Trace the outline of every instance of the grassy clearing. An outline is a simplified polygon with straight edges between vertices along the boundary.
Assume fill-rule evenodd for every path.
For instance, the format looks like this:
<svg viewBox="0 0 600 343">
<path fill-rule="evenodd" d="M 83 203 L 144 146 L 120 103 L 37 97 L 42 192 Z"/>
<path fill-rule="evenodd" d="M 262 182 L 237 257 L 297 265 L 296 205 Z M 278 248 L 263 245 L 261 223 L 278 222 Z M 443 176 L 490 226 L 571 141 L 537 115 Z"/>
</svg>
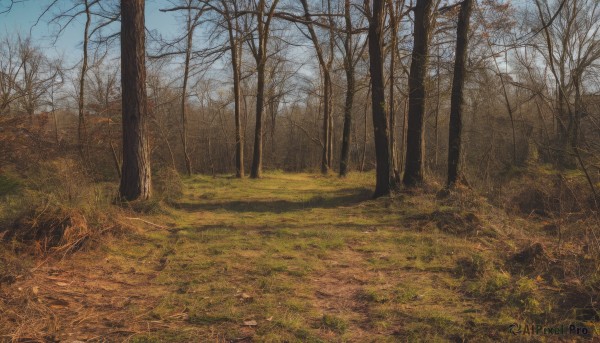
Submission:
<svg viewBox="0 0 600 343">
<path fill-rule="evenodd" d="M 370 200 L 373 175 L 356 173 L 345 179 L 304 174 L 269 173 L 261 180 L 198 176 L 184 179 L 182 197 L 157 211 L 139 218 L 165 227 L 149 226 L 130 236 L 110 239 L 95 251 L 75 254 L 71 259 L 38 266 L 1 291 L 0 308 L 5 315 L 0 325 L 0 337 L 53 337 L 57 339 L 109 339 L 136 342 L 192 341 L 265 342 L 394 342 L 499 341 L 511 339 L 507 326 L 514 322 L 557 324 L 577 319 L 567 306 L 556 305 L 562 290 L 548 279 L 510 267 L 509 258 L 537 227 L 534 223 L 518 221 L 472 196 L 438 200 L 434 194 L 401 194 L 392 199 Z M 578 322 L 593 327 L 588 318 Z M 0 270 L 9 262 L 1 259 Z"/>
</svg>

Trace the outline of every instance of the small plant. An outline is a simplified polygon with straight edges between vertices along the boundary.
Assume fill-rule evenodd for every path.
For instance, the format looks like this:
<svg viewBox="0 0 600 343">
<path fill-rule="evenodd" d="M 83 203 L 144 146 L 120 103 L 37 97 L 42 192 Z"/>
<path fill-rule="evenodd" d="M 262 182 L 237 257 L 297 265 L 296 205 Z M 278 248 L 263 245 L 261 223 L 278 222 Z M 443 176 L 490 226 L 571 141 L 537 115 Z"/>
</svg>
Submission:
<svg viewBox="0 0 600 343">
<path fill-rule="evenodd" d="M 345 333 L 348 327 L 348 325 L 346 321 L 341 318 L 337 317 L 333 315 L 324 314 L 321 321 L 323 327 L 327 329 L 336 333 L 341 334 Z"/>
<path fill-rule="evenodd" d="M 512 294 L 511 293 L 510 299 L 514 304 L 523 308 L 527 312 L 533 314 L 538 314 L 542 312 L 541 305 L 539 301 L 536 297 L 537 286 L 535 280 L 527 277 L 521 277 L 516 283 L 515 287 Z"/>
<path fill-rule="evenodd" d="M 470 278 L 474 278 L 483 276 L 486 271 L 490 269 L 491 265 L 490 261 L 486 259 L 486 257 L 478 253 L 476 253 L 468 257 L 462 258 L 457 261 L 457 266 L 455 270 L 458 275 L 463 276 Z"/>
</svg>

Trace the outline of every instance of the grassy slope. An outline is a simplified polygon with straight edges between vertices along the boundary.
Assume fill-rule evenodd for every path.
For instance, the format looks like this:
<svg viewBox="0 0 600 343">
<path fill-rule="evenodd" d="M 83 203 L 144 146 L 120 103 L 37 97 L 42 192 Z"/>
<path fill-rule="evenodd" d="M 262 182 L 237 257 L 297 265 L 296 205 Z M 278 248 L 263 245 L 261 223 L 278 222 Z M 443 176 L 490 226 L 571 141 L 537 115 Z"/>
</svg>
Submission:
<svg viewBox="0 0 600 343">
<path fill-rule="evenodd" d="M 527 223 L 507 216 L 476 199 L 437 200 L 433 194 L 401 195 L 394 199 L 370 200 L 373 175 L 353 174 L 347 179 L 300 174 L 270 173 L 262 180 L 239 180 L 227 177 L 195 176 L 186 180 L 184 198 L 160 214 L 142 218 L 168 227 L 160 228 L 149 225 L 138 233 L 112 240 L 96 251 L 82 253 L 58 263 L 40 265 L 27 280 L 17 282 L 11 300 L 4 301 L 4 312 L 16 319 L 11 326 L 0 324 L 0 332 L 30 338 L 43 331 L 62 339 L 126 339 L 136 342 L 190 341 L 343 342 L 390 341 L 437 342 L 470 340 L 480 342 L 511 339 L 506 329 L 511 322 L 520 321 L 555 324 L 564 313 L 551 305 L 559 292 L 534 275 L 505 270 L 503 257 L 516 249 L 519 238 L 527 235 Z M 474 220 L 465 211 L 478 210 Z M 471 231 L 456 233 L 467 226 Z"/>
</svg>

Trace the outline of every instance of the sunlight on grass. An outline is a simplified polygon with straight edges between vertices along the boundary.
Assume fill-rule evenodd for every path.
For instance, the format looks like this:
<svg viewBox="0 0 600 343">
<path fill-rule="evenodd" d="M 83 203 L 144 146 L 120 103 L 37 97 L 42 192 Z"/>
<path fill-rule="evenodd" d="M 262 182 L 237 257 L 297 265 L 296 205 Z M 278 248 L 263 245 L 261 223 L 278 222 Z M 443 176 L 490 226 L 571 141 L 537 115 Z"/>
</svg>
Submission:
<svg viewBox="0 0 600 343">
<path fill-rule="evenodd" d="M 133 317 L 152 323 L 160 323 L 162 329 L 133 335 L 132 342 L 194 341 L 237 341 L 247 339 L 263 342 L 302 342 L 389 341 L 442 342 L 463 339 L 486 342 L 488 333 L 473 329 L 473 322 L 494 331 L 520 314 L 535 315 L 548 306 L 539 295 L 537 284 L 527 277 L 518 277 L 504 270 L 498 257 L 482 248 L 497 236 L 481 231 L 488 241 L 453 233 L 447 225 L 461 225 L 469 214 L 459 207 L 441 204 L 430 194 L 371 200 L 373 175 L 355 173 L 344 179 L 307 174 L 286 174 L 274 172 L 259 180 L 237 179 L 230 176 L 194 176 L 183 179 L 183 197 L 161 205 L 159 210 L 144 215 L 144 219 L 167 227 L 150 226 L 123 239 L 114 239 L 102 247 L 103 259 L 117 273 L 111 277 L 123 283 L 138 282 L 151 300 L 146 305 L 133 303 L 122 308 Z M 81 264 L 95 259 L 94 254 L 82 256 Z M 501 308 L 491 307 L 489 301 L 502 301 Z M 496 232 L 481 220 L 487 230 Z"/>
</svg>

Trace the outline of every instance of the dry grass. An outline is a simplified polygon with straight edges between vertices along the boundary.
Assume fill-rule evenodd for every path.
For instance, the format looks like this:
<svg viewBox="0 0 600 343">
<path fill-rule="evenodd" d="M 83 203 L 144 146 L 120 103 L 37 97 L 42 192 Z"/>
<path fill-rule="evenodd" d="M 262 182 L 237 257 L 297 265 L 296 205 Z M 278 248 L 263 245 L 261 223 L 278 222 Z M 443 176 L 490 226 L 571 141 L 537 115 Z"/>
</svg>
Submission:
<svg viewBox="0 0 600 343">
<path fill-rule="evenodd" d="M 40 260 L 20 261 L 0 259 L 15 274 L 10 285 L 0 284 L 0 335 L 6 339 L 156 342 L 206 341 L 223 342 L 390 342 L 505 341 L 511 338 L 507 327 L 514 322 L 561 324 L 575 321 L 593 327 L 588 305 L 572 286 L 581 281 L 580 291 L 592 292 L 596 281 L 581 282 L 585 276 L 570 272 L 568 278 L 551 278 L 557 271 L 556 261 L 575 261 L 575 249 L 567 245 L 576 242 L 579 236 L 564 233 L 560 249 L 545 219 L 513 217 L 466 190 L 438 200 L 433 190 L 401 195 L 393 199 L 370 200 L 372 174 L 353 174 L 347 179 L 301 174 L 268 173 L 262 180 L 196 176 L 183 180 L 182 195 L 170 198 L 168 206 L 158 204 L 160 209 L 128 219 L 124 216 L 119 220 L 139 227 L 138 232 L 115 238 L 105 237 L 100 248 L 75 253 L 68 259 L 40 264 Z M 587 318 L 580 309 L 588 308 Z"/>
</svg>

